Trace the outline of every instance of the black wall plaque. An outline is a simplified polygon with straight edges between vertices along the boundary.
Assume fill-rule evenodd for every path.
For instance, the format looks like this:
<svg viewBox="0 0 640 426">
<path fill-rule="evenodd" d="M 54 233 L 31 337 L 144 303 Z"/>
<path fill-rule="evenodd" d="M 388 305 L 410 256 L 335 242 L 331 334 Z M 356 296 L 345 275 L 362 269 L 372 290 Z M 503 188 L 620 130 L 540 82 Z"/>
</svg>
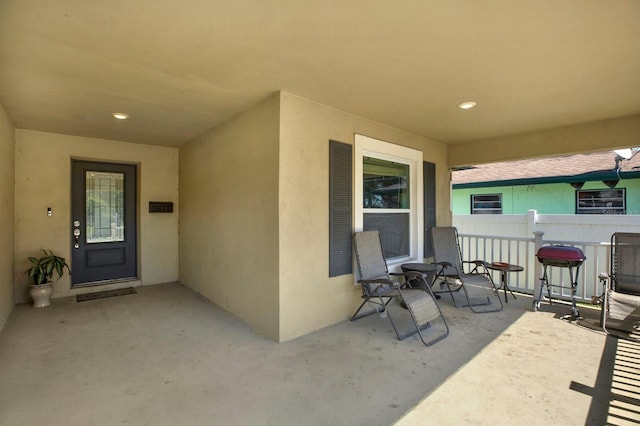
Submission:
<svg viewBox="0 0 640 426">
<path fill-rule="evenodd" d="M 173 211 L 173 202 L 168 202 L 150 201 L 149 204 L 149 212 L 152 213 L 172 213 Z"/>
</svg>

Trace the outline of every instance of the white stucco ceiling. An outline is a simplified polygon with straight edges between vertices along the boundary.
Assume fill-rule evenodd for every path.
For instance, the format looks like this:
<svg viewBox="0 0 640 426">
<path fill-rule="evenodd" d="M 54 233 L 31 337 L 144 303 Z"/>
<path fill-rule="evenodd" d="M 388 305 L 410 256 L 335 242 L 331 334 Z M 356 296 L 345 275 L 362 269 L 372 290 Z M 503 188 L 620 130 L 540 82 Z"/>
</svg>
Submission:
<svg viewBox="0 0 640 426">
<path fill-rule="evenodd" d="M 17 128 L 172 146 L 180 146 L 279 89 L 434 139 L 454 143 L 540 130 L 640 113 L 640 0 L 561 0 L 410 0 L 399 2 L 368 0 L 188 0 L 0 0 L 0 101 Z M 475 100 L 479 106 L 466 112 L 455 107 L 465 100 Z M 132 117 L 124 122 L 113 120 L 111 112 L 124 111 Z"/>
</svg>

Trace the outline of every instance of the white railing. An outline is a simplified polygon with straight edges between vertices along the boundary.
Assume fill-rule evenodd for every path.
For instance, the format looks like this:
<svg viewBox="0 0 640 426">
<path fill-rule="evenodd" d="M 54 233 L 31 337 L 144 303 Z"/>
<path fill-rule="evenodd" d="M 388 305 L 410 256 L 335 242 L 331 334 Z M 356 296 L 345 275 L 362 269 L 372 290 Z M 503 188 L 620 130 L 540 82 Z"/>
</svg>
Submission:
<svg viewBox="0 0 640 426">
<path fill-rule="evenodd" d="M 534 210 L 530 210 L 526 215 L 453 215 L 453 224 L 461 235 L 461 246 L 464 250 L 464 260 L 482 259 L 490 262 L 501 261 L 522 265 L 525 271 L 509 273 L 510 288 L 533 295 L 540 284 L 543 267 L 534 255 L 540 246 L 550 244 L 561 244 L 579 247 L 587 258 L 579 268 L 577 294 L 578 300 L 590 302 L 592 295 L 600 295 L 601 291 L 598 274 L 602 272 L 607 272 L 610 254 L 609 242 L 612 234 L 616 232 L 633 232 L 640 233 L 640 215 L 559 215 L 539 214 Z M 565 297 L 569 297 L 571 280 L 568 268 L 547 267 L 549 281 L 553 285 L 561 285 L 566 288 L 552 288 L 552 295 Z"/>
<path fill-rule="evenodd" d="M 587 302 L 591 301 L 592 296 L 599 296 L 602 292 L 601 284 L 598 279 L 599 273 L 607 271 L 610 248 L 608 243 L 547 240 L 543 240 L 543 233 L 537 232 L 533 238 L 500 237 L 485 235 L 459 234 L 463 260 L 484 260 L 488 262 L 505 262 L 522 266 L 525 269 L 521 272 L 509 272 L 509 286 L 512 290 L 532 295 L 538 291 L 543 273 L 543 267 L 536 257 L 537 250 L 544 245 L 557 244 L 573 246 L 581 249 L 586 256 L 586 260 L 578 267 L 573 268 L 574 280 L 577 271 L 577 300 Z M 551 285 L 552 297 L 569 300 L 571 296 L 571 279 L 569 268 L 547 266 L 547 278 Z M 493 277 L 497 284 L 500 278 L 498 272 L 492 271 Z"/>
</svg>

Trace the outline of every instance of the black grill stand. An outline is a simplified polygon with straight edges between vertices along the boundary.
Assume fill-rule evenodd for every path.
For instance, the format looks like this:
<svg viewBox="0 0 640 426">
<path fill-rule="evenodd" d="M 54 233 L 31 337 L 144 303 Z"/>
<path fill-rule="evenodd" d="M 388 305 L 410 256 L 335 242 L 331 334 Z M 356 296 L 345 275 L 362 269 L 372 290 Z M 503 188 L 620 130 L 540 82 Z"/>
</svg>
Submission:
<svg viewBox="0 0 640 426">
<path fill-rule="evenodd" d="M 540 258 L 539 259 L 543 265 L 543 276 L 541 279 L 542 282 L 538 296 L 536 300 L 534 300 L 534 311 L 538 311 L 540 309 L 540 305 L 542 298 L 543 287 L 546 285 L 550 306 L 552 303 L 550 287 L 564 288 L 560 285 L 553 285 L 549 283 L 547 271 L 547 266 L 568 267 L 571 283 L 571 301 L 572 305 L 571 310 L 571 316 L 573 320 L 579 319 L 579 312 L 576 305 L 576 301 L 577 285 L 579 270 L 583 262 L 581 261 Z M 575 267 L 575 277 L 573 272 Z"/>
</svg>

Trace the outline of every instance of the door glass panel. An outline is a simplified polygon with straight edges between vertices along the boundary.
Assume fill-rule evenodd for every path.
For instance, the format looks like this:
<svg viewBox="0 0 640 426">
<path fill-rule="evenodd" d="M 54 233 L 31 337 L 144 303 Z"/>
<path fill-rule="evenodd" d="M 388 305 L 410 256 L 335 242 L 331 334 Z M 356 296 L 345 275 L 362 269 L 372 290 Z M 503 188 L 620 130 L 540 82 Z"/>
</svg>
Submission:
<svg viewBox="0 0 640 426">
<path fill-rule="evenodd" d="M 96 243 L 124 241 L 124 173 L 88 171 L 85 173 L 86 189 L 86 235 L 87 243 Z"/>
</svg>

